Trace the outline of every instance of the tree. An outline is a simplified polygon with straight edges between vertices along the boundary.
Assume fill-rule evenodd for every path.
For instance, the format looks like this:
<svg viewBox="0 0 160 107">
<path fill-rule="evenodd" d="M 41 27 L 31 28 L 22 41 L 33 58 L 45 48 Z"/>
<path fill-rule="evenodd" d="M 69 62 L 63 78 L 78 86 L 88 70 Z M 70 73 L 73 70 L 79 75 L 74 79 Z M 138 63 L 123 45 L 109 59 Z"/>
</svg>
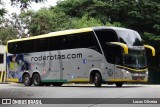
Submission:
<svg viewBox="0 0 160 107">
<path fill-rule="evenodd" d="M 20 4 L 20 8 L 28 8 L 28 6 L 29 6 L 31 2 L 36 2 L 37 3 L 47 1 L 45 0 L 11 0 L 11 5 L 15 5 Z"/>
<path fill-rule="evenodd" d="M 5 45 L 9 39 L 10 40 L 16 38 L 16 36 L 15 36 L 17 32 L 15 28 L 12 23 L 13 22 L 8 21 L 10 20 L 8 19 L 3 20 L 5 19 L 1 20 L 3 24 L 1 24 L 0 31 L 0 40 L 3 42 L 1 43 Z"/>
<path fill-rule="evenodd" d="M 156 0 L 65 0 L 63 1 L 59 1 L 56 7 L 53 8 L 55 8 L 59 11 L 61 11 L 70 16 L 70 17 L 83 18 L 81 17 L 86 16 L 89 18 L 96 18 L 96 19 L 101 21 L 104 25 L 109 22 L 110 23 L 118 22 L 122 24 L 121 25 L 138 31 L 141 32 L 141 33 L 146 31 L 152 33 L 159 34 L 160 30 L 160 1 Z"/>
<path fill-rule="evenodd" d="M 30 34 L 33 35 L 37 35 L 44 34 L 55 31 L 60 30 L 66 29 L 65 28 L 66 24 L 69 20 L 69 18 L 65 13 L 61 12 L 57 12 L 53 10 L 55 9 L 49 9 L 44 8 L 40 9 L 40 10 L 36 12 L 32 11 L 28 11 L 21 14 L 20 15 L 20 16 L 24 23 L 25 22 L 29 29 Z"/>
<path fill-rule="evenodd" d="M 15 5 L 19 5 L 21 9 L 22 10 L 29 7 L 27 6 L 30 6 L 30 3 L 33 2 L 39 3 L 40 2 L 44 2 L 47 0 L 9 0 L 11 1 L 11 5 L 14 6 Z M 7 11 L 4 6 L 3 1 L 4 0 L 0 0 L 0 6 L 2 6 L 2 8 L 0 8 L 0 16 L 4 16 L 5 13 L 7 13 Z"/>
<path fill-rule="evenodd" d="M 3 4 L 2 0 L 0 0 L 0 16 L 4 16 L 4 14 L 8 11 L 2 6 L 4 6 L 4 2 Z"/>
<path fill-rule="evenodd" d="M 97 26 L 101 26 L 104 24 L 100 22 L 102 21 L 100 21 L 94 18 L 89 18 L 89 20 L 87 16 L 83 16 L 82 18 L 70 18 L 70 21 L 67 22 L 66 25 L 65 29 L 70 29 L 81 28 L 90 27 Z"/>
</svg>

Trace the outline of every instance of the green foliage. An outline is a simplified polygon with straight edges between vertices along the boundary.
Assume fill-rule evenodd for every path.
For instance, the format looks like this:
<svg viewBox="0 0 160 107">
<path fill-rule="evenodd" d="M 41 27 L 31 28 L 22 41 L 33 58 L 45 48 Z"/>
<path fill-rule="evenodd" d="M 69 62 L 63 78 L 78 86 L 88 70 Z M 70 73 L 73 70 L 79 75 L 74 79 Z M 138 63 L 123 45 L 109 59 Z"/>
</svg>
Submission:
<svg viewBox="0 0 160 107">
<path fill-rule="evenodd" d="M 70 22 L 68 22 L 68 27 L 67 25 L 66 29 L 82 28 L 96 26 L 102 26 L 103 24 L 98 20 L 93 18 L 89 18 L 89 20 L 87 16 L 83 16 L 82 18 L 70 18 Z"/>
<path fill-rule="evenodd" d="M 60 11 L 64 12 L 65 13 L 71 17 L 82 18 L 82 17 L 87 15 L 87 17 L 94 18 L 101 21 L 104 25 L 109 22 L 110 23 L 118 22 L 121 23 L 122 26 L 129 28 L 134 29 L 140 32 L 150 32 L 155 34 L 159 34 L 160 30 L 160 2 L 157 0 L 65 0 L 63 1 L 59 1 L 59 2 L 55 8 Z"/>
<path fill-rule="evenodd" d="M 4 5 L 2 1 L 3 0 L 0 0 L 0 17 L 4 16 L 4 14 L 8 11 L 3 7 Z"/>
<path fill-rule="evenodd" d="M 143 38 L 147 41 L 151 41 L 152 40 L 157 41 L 155 40 L 160 40 L 160 35 L 158 36 L 157 34 L 157 36 L 154 34 L 146 32 L 144 32 Z"/>
<path fill-rule="evenodd" d="M 13 29 L 12 27 L 9 27 L 5 28 L 0 28 L 0 40 L 3 42 L 1 43 L 5 45 L 6 44 L 8 40 L 15 39 L 16 38 L 15 34 L 16 36 L 16 29 Z"/>
<path fill-rule="evenodd" d="M 36 2 L 37 3 L 47 1 L 45 0 L 11 0 L 11 5 L 15 5 L 20 4 L 20 8 L 28 8 L 28 6 L 29 6 L 31 2 Z"/>
<path fill-rule="evenodd" d="M 31 2 L 41 3 L 39 2 L 44 2 L 47 0 L 9 0 L 11 1 L 11 5 L 14 6 L 15 5 L 19 5 L 21 9 L 28 8 L 28 5 L 29 7 Z M 3 17 L 7 12 L 7 11 L 4 6 L 3 4 L 3 0 L 0 0 L 0 8 L 1 6 L 0 11 L 0 16 Z"/>
<path fill-rule="evenodd" d="M 42 9 L 36 12 L 32 11 L 29 11 L 20 15 L 23 21 L 27 23 L 28 26 L 29 24 L 29 30 L 31 35 L 37 35 L 44 34 L 65 28 L 65 25 L 66 23 L 69 19 L 65 13 L 61 12 L 54 12 L 53 8 L 52 10 L 50 9 L 42 8 Z"/>
<path fill-rule="evenodd" d="M 7 13 L 7 10 L 3 8 L 1 8 L 0 11 L 0 16 L 4 16 L 5 13 Z"/>
</svg>

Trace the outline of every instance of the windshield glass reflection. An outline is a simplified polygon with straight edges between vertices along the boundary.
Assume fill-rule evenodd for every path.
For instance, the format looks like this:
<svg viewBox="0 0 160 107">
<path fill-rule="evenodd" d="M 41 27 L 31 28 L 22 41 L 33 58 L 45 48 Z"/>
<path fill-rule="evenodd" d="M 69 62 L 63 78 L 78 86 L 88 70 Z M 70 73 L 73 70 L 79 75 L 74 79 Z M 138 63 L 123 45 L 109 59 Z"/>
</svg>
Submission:
<svg viewBox="0 0 160 107">
<path fill-rule="evenodd" d="M 142 46 L 143 44 L 142 45 L 142 40 L 139 34 L 138 33 L 138 32 L 131 30 L 118 30 L 116 31 L 118 35 L 120 38 L 120 42 L 127 44 L 129 46 Z"/>
<path fill-rule="evenodd" d="M 129 50 L 129 54 L 125 55 L 123 55 L 123 64 L 129 67 L 138 68 L 145 68 L 147 66 L 146 61 L 145 50 L 140 50 L 142 51 L 138 50 Z"/>
</svg>

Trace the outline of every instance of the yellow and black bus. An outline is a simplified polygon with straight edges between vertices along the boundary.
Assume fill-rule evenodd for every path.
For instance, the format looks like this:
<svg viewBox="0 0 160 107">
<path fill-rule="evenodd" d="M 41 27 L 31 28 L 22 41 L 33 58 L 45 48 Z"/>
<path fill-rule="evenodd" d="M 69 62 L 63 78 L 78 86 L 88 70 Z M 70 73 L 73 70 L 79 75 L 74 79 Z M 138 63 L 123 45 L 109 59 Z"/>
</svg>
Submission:
<svg viewBox="0 0 160 107">
<path fill-rule="evenodd" d="M 36 86 L 43 85 L 47 85 L 60 86 L 65 83 L 94 83 L 96 87 L 100 87 L 102 83 L 115 83 L 117 87 L 122 87 L 123 83 L 130 82 L 147 82 L 148 77 L 148 73 L 146 56 L 146 52 L 150 53 L 149 55 L 155 56 L 155 52 L 154 48 L 148 45 L 144 45 L 140 36 L 136 31 L 130 29 L 115 27 L 109 27 L 102 26 L 98 27 L 93 27 L 53 32 L 48 34 L 13 40 L 8 41 L 7 46 L 7 50 L 9 54 L 7 58 L 8 78 L 12 78 L 20 82 L 23 82 L 25 86 L 29 86 L 33 84 Z"/>
</svg>

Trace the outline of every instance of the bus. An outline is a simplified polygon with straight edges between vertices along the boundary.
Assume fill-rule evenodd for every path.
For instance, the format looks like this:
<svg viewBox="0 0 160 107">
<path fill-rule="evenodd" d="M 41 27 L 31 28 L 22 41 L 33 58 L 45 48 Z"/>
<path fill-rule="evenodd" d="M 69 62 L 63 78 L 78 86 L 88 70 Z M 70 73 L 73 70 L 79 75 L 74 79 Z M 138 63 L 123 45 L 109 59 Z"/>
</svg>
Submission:
<svg viewBox="0 0 160 107">
<path fill-rule="evenodd" d="M 48 86 L 51 85 L 56 86 L 60 86 L 66 83 L 93 83 L 96 87 L 100 87 L 104 83 L 112 84 L 116 84 L 117 87 L 121 87 L 124 83 L 133 82 L 147 82 L 148 76 L 147 62 L 146 58 L 147 54 L 155 57 L 155 51 L 153 47 L 148 45 L 144 45 L 140 36 L 136 31 L 130 29 L 115 27 L 97 26 L 88 28 L 74 29 L 54 32 L 42 35 L 30 37 L 31 38 L 24 38 L 12 40 L 9 40 L 7 44 L 7 51 L 9 55 L 7 57 L 8 78 L 12 78 L 19 82 L 23 82 L 25 86 L 30 86 L 33 84 L 36 86 L 44 85 Z"/>
<path fill-rule="evenodd" d="M 0 82 L 6 82 L 6 46 L 4 45 L 0 45 Z"/>
</svg>

